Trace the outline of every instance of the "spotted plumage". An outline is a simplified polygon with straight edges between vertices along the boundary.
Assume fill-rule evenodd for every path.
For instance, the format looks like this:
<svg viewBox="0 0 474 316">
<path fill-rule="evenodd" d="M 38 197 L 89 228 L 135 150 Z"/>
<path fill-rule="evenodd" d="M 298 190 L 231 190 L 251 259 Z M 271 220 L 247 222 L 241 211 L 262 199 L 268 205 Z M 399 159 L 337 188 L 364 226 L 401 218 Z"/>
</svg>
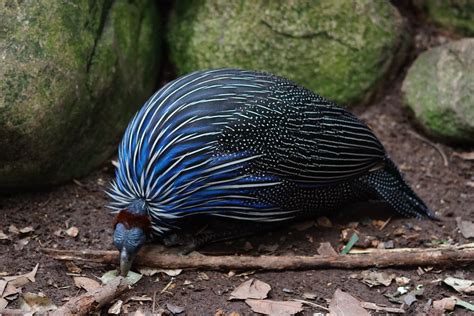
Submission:
<svg viewBox="0 0 474 316">
<path fill-rule="evenodd" d="M 116 178 L 108 192 L 111 199 L 110 207 L 118 211 L 123 210 L 138 215 L 146 215 L 150 219 L 152 236 L 158 237 L 180 228 L 180 221 L 191 216 L 205 215 L 257 222 L 285 221 L 304 214 L 313 214 L 355 201 L 376 198 L 387 201 L 393 208 L 406 215 L 421 216 L 431 214 L 427 207 L 405 183 L 396 167 L 388 157 L 382 145 L 368 127 L 348 111 L 286 79 L 263 73 L 231 69 L 220 69 L 192 73 L 169 83 L 152 96 L 129 124 L 119 148 L 119 165 L 116 171 Z"/>
</svg>

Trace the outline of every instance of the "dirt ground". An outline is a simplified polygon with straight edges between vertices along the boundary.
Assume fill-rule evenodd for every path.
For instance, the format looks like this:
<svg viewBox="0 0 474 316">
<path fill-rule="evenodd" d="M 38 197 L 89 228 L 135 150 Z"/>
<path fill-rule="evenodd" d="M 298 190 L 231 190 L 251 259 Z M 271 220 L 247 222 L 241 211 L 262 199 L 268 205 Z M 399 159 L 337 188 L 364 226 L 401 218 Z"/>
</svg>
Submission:
<svg viewBox="0 0 474 316">
<path fill-rule="evenodd" d="M 445 167 L 440 153 L 431 145 L 416 136 L 423 134 L 414 128 L 401 104 L 400 85 L 406 71 L 406 66 L 382 95 L 366 108 L 354 111 L 369 124 L 385 146 L 389 154 L 405 174 L 407 180 L 421 197 L 441 218 L 440 222 L 403 218 L 398 216 L 379 204 L 370 204 L 356 210 L 328 214 L 332 227 L 313 226 L 303 231 L 290 227 L 275 232 L 205 247 L 202 252 L 216 254 L 231 254 L 236 253 L 254 255 L 271 252 L 276 255 L 291 254 L 314 255 L 321 242 L 328 241 L 338 250 L 344 243 L 340 239 L 341 231 L 356 222 L 361 235 L 373 236 L 381 242 L 393 241 L 394 247 L 429 247 L 444 243 L 457 244 L 472 242 L 463 238 L 457 227 L 455 218 L 474 219 L 473 162 L 459 157 L 454 153 L 470 150 L 438 144 L 447 157 L 449 165 Z M 59 306 L 68 298 L 83 292 L 75 286 L 65 264 L 51 259 L 41 253 L 40 247 L 55 247 L 63 249 L 112 249 L 112 216 L 105 207 L 107 201 L 104 191 L 113 175 L 113 166 L 108 162 L 104 167 L 83 179 L 41 192 L 23 193 L 0 198 L 0 230 L 11 237 L 11 241 L 0 243 L 0 273 L 11 275 L 29 272 L 39 262 L 36 282 L 24 286 L 23 292 L 43 293 Z M 359 280 L 349 276 L 362 270 L 327 270 L 272 272 L 257 272 L 249 275 L 229 276 L 228 271 L 184 271 L 173 279 L 172 285 L 165 293 L 159 294 L 172 278 L 162 273 L 151 277 L 143 277 L 133 289 L 123 296 L 121 300 L 144 295 L 150 299 L 157 291 L 155 309 L 166 308 L 167 303 L 183 307 L 186 315 L 213 315 L 221 309 L 226 316 L 235 311 L 241 315 L 252 314 L 251 309 L 242 301 L 228 301 L 229 295 L 232 290 L 250 277 L 266 282 L 272 287 L 270 298 L 277 300 L 302 299 L 305 292 L 314 293 L 316 297 L 312 302 L 325 306 L 338 287 L 365 301 L 394 306 L 384 294 L 396 292 L 397 286 L 394 281 L 391 285 L 370 288 Z M 423 313 L 426 302 L 455 295 L 474 304 L 474 297 L 461 295 L 438 280 L 450 276 L 474 280 L 474 265 L 465 267 L 436 268 L 421 274 L 416 267 L 403 269 L 388 269 L 384 271 L 409 278 L 412 290 L 416 285 L 423 285 L 424 293 L 410 307 L 404 306 L 408 314 Z M 412 25 L 417 36 L 409 61 L 422 50 L 445 40 L 445 36 L 432 27 L 421 29 L 414 18 Z M 77 263 L 82 270 L 81 275 L 94 279 L 116 267 L 104 265 Z M 128 312 L 152 310 L 152 302 L 131 300 L 128 304 Z M 35 230 L 26 237 L 9 232 L 10 224 L 20 228 L 31 226 Z M 372 224 L 372 220 L 385 220 L 392 217 L 388 225 L 380 231 Z M 70 237 L 65 232 L 71 225 L 79 229 L 78 237 Z M 325 311 L 314 307 L 305 306 L 303 315 Z M 468 315 L 466 309 L 457 306 L 454 315 Z M 18 300 L 8 306 L 18 308 Z"/>
</svg>

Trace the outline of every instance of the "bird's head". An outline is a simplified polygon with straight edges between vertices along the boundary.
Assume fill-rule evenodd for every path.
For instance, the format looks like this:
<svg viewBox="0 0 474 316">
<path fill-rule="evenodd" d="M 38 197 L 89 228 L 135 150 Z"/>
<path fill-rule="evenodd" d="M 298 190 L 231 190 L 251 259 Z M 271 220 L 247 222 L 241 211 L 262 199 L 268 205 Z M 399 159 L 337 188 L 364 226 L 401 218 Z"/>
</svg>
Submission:
<svg viewBox="0 0 474 316">
<path fill-rule="evenodd" d="M 151 223 L 147 215 L 140 214 L 126 210 L 121 210 L 118 214 L 114 222 L 114 236 L 113 241 L 120 253 L 120 273 L 122 276 L 126 276 L 131 267 L 136 255 L 141 247 L 146 241 L 151 228 Z"/>
</svg>

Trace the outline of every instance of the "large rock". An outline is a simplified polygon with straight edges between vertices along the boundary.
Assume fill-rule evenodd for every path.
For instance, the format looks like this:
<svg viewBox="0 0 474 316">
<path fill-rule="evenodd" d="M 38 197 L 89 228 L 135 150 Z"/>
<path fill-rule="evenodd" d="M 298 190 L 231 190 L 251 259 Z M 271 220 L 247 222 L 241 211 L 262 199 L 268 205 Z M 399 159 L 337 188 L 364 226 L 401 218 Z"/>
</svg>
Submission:
<svg viewBox="0 0 474 316">
<path fill-rule="evenodd" d="M 358 103 L 369 97 L 393 64 L 402 54 L 407 43 L 405 24 L 398 12 L 388 1 L 353 1 L 349 0 L 321 1 L 302 0 L 298 1 L 255 1 L 181 0 L 176 3 L 170 22 L 169 42 L 171 58 L 180 74 L 206 68 L 231 67 L 266 71 L 292 79 L 322 95 L 344 104 Z"/>
<path fill-rule="evenodd" d="M 410 68 L 402 86 L 405 102 L 414 114 L 416 121 L 430 134 L 446 141 L 464 144 L 474 144 L 474 38 L 449 43 L 429 50 L 421 54 Z"/>
<path fill-rule="evenodd" d="M 1 7 L 2 12 L 0 90 L 0 190 L 12 190 L 56 184 L 85 174 L 105 160 L 115 150 L 117 142 L 131 116 L 155 87 L 159 53 L 157 12 L 151 0 L 82 1 L 30 0 L 21 1 L 3 0 Z"/>
<path fill-rule="evenodd" d="M 437 24 L 443 27 L 456 32 L 467 35 L 474 35 L 474 0 L 416 0 L 415 4 L 427 13 L 428 17 Z"/>
</svg>

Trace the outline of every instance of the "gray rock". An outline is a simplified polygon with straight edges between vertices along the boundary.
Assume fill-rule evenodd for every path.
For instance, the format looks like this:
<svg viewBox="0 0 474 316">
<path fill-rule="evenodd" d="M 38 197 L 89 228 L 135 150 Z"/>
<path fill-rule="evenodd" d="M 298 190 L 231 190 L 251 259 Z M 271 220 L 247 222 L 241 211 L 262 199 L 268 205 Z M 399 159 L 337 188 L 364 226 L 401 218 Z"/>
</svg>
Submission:
<svg viewBox="0 0 474 316">
<path fill-rule="evenodd" d="M 159 57 L 158 19 L 156 8 L 151 0 L 118 1 L 58 1 L 54 0 L 36 1 L 7 1 L 2 4 L 2 30 L 0 79 L 0 190 L 13 190 L 51 185 L 84 175 L 100 164 L 116 150 L 116 144 L 131 116 L 154 89 Z"/>
<path fill-rule="evenodd" d="M 312 1 L 308 0 L 294 1 L 223 1 L 205 0 L 195 1 L 179 0 L 174 10 L 170 22 L 169 42 L 172 60 L 180 74 L 202 69 L 228 67 L 265 71 L 291 79 L 308 88 L 341 104 L 352 104 L 364 102 L 372 95 L 392 66 L 395 68 L 398 61 L 403 58 L 408 39 L 404 22 L 397 10 L 387 1 L 354 1 L 348 0 L 326 1 Z"/>
<path fill-rule="evenodd" d="M 429 50 L 421 54 L 411 66 L 403 83 L 402 90 L 406 106 L 413 112 L 415 120 L 423 127 L 428 134 L 446 141 L 463 144 L 474 144 L 474 39 L 465 39 L 449 43 Z"/>
</svg>

